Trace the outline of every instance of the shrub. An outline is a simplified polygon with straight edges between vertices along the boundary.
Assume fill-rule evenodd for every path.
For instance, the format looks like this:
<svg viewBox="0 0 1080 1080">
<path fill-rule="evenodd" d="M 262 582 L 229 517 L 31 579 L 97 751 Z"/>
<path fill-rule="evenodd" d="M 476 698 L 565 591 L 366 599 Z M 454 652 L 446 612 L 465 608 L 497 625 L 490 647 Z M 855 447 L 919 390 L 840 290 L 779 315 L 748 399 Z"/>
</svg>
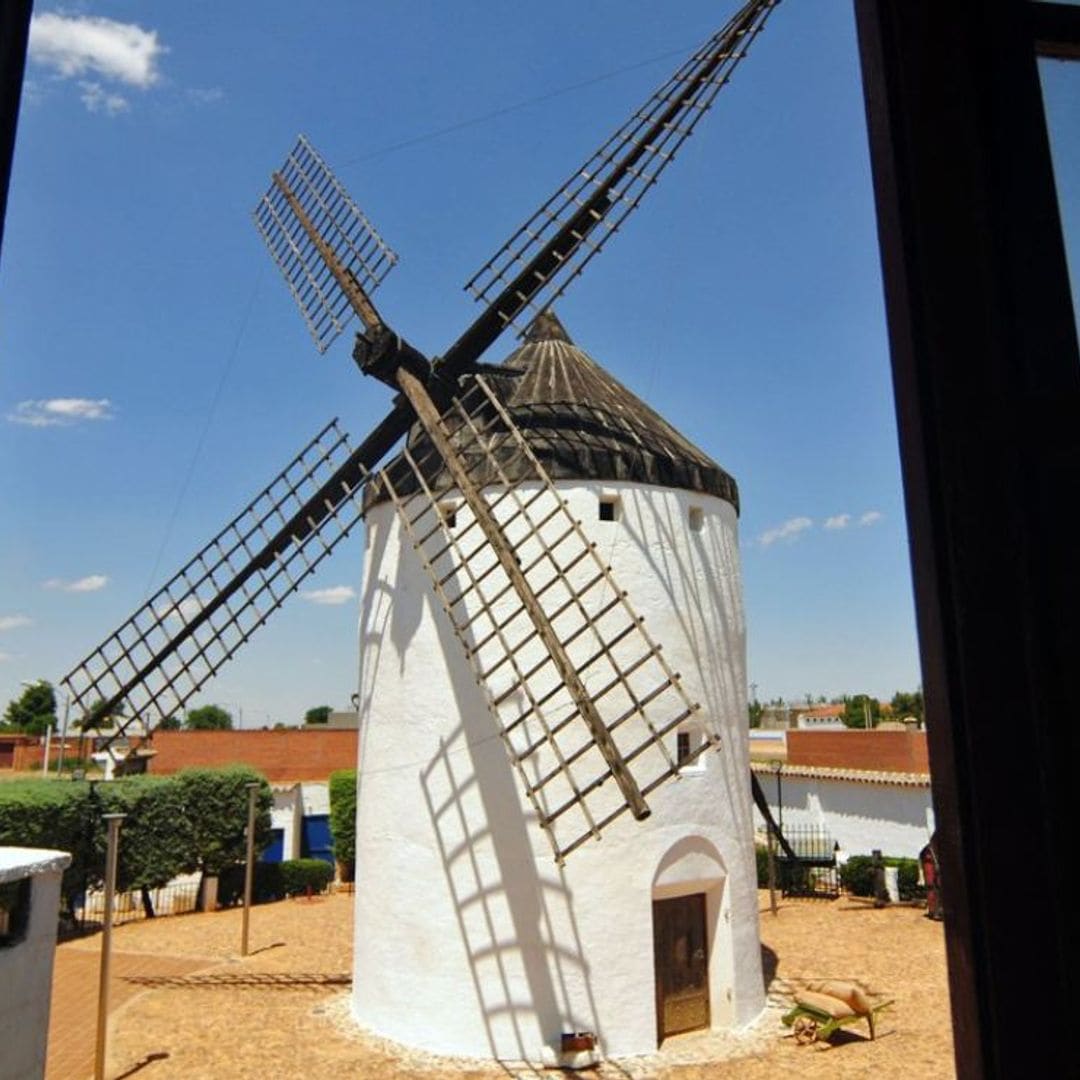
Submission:
<svg viewBox="0 0 1080 1080">
<path fill-rule="evenodd" d="M 870 897 L 874 895 L 874 858 L 868 855 L 852 855 L 840 868 L 841 884 L 845 890 L 855 896 Z M 898 868 L 898 887 L 901 900 L 917 899 L 923 891 L 918 882 L 919 872 L 917 860 L 909 858 L 884 857 L 882 861 L 885 866 Z"/>
<path fill-rule="evenodd" d="M 282 882 L 281 863 L 256 862 L 254 869 L 252 895 L 253 903 L 261 903 L 283 899 L 285 894 Z M 234 864 L 225 868 L 220 874 L 217 895 L 219 905 L 226 907 L 242 903 L 244 890 L 245 868 L 244 864 Z"/>
<path fill-rule="evenodd" d="M 323 893 L 334 876 L 334 869 L 328 862 L 318 859 L 285 860 L 279 864 L 283 891 L 288 896 L 303 895 L 310 886 L 312 893 Z"/>
<path fill-rule="evenodd" d="M 97 786 L 95 794 L 102 813 L 124 813 L 126 817 L 121 826 L 117 875 L 118 890 L 141 889 L 146 915 L 154 915 L 149 890 L 165 885 L 186 868 L 192 844 L 192 834 L 181 787 L 169 777 L 140 776 Z M 95 832 L 94 864 L 103 876 L 108 831 L 100 820 Z"/>
<path fill-rule="evenodd" d="M 353 879 L 355 863 L 355 839 L 357 770 L 341 770 L 331 773 L 329 779 L 330 825 L 336 857 L 342 865 L 343 880 L 349 881 Z"/>
<path fill-rule="evenodd" d="M 104 864 L 96 859 L 95 822 L 99 815 L 90 799 L 90 785 L 82 782 L 62 783 L 28 778 L 0 784 L 0 845 L 8 845 L 62 850 L 72 854 L 72 862 L 64 873 L 61 886 L 62 897 L 67 910 L 72 910 L 74 900 L 82 890 L 85 877 L 98 877 Z"/>
<path fill-rule="evenodd" d="M 118 812 L 126 814 L 120 833 L 119 889 L 143 888 L 143 905 L 149 905 L 149 890 L 190 869 L 214 873 L 243 860 L 246 852 L 247 781 L 261 781 L 255 848 L 265 847 L 270 838 L 271 791 L 262 776 L 245 766 L 218 770 L 189 770 L 171 777 L 134 776 L 107 783 L 73 781 L 17 780 L 0 785 L 0 844 L 58 849 L 72 854 L 72 861 L 61 880 L 62 899 L 68 912 L 85 888 L 99 886 L 103 881 L 107 831 L 101 815 Z"/>
<path fill-rule="evenodd" d="M 767 888 L 769 884 L 768 861 L 768 848 L 764 845 L 755 845 L 756 870 L 757 874 L 757 884 L 758 888 Z"/>
</svg>

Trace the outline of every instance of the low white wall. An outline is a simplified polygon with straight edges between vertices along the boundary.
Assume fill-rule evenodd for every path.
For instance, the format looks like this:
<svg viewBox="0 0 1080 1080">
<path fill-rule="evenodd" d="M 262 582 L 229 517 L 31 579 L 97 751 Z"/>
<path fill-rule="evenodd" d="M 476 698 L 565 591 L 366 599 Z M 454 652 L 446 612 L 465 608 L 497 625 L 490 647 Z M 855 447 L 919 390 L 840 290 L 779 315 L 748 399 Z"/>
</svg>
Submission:
<svg viewBox="0 0 1080 1080">
<path fill-rule="evenodd" d="M 915 858 L 928 841 L 934 826 L 930 786 L 792 776 L 785 773 L 781 779 L 783 825 L 815 825 L 827 828 L 841 849 L 841 859 L 849 855 L 868 854 L 878 848 L 886 856 Z M 759 773 L 758 778 L 775 820 L 781 816 L 774 776 Z M 755 808 L 755 822 L 760 829 L 765 823 Z"/>
<path fill-rule="evenodd" d="M 0 1010 L 0 1077 L 22 1080 L 36 1080 L 44 1075 L 61 877 L 71 858 L 69 854 L 54 850 L 0 847 L 0 885 L 30 877 L 32 884 L 29 921 L 24 939 L 0 949 L 0 985 L 3 989 Z"/>
<path fill-rule="evenodd" d="M 282 858 L 286 860 L 299 858 L 301 847 L 301 828 L 302 806 L 300 784 L 295 784 L 287 788 L 274 788 L 273 793 L 273 805 L 271 811 L 271 827 L 283 831 Z"/>
</svg>

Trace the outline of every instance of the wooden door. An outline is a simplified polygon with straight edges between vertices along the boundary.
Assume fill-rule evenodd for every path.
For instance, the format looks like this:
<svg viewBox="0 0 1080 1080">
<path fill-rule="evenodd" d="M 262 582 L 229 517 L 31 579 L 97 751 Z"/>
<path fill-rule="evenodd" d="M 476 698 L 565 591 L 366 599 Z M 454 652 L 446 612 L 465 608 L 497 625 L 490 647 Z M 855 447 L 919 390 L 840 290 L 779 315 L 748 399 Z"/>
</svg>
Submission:
<svg viewBox="0 0 1080 1080">
<path fill-rule="evenodd" d="M 653 902 L 653 914 L 658 1040 L 677 1033 L 708 1027 L 710 1020 L 705 894 L 699 893 Z"/>
</svg>

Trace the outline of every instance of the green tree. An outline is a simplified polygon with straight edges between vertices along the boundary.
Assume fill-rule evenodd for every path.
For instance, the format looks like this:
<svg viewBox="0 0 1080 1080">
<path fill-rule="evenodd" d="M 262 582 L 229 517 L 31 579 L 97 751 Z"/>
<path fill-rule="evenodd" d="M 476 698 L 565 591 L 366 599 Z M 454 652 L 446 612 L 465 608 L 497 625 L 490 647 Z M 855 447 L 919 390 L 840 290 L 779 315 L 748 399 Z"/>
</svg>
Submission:
<svg viewBox="0 0 1080 1080">
<path fill-rule="evenodd" d="M 4 727 L 32 735 L 41 735 L 50 727 L 56 725 L 56 699 L 52 684 L 45 680 L 40 680 L 25 687 L 20 697 L 9 702 L 4 713 Z"/>
<path fill-rule="evenodd" d="M 261 774 L 247 766 L 238 765 L 217 769 L 190 768 L 175 773 L 173 778 L 180 786 L 191 839 L 187 847 L 185 871 L 192 872 L 199 870 L 206 874 L 216 874 L 229 865 L 243 861 L 246 855 L 246 831 L 248 800 L 247 783 L 258 781 L 260 788 L 257 804 L 255 848 L 257 853 L 269 844 L 271 837 L 270 811 L 273 799 L 269 785 Z"/>
<path fill-rule="evenodd" d="M 881 706 L 878 700 L 867 694 L 857 694 L 852 696 L 846 695 L 841 699 L 845 709 L 843 719 L 846 726 L 853 728 L 865 728 L 869 726 L 876 726 L 881 717 Z"/>
<path fill-rule="evenodd" d="M 189 710 L 186 715 L 186 726 L 188 730 L 231 730 L 233 725 L 231 714 L 222 707 L 212 704 Z"/>
<path fill-rule="evenodd" d="M 148 918 L 155 915 L 150 891 L 163 886 L 185 870 L 193 843 L 193 838 L 182 786 L 171 777 L 139 776 L 100 786 L 102 813 L 119 812 L 127 815 L 122 826 L 117 885 L 122 892 L 139 888 L 145 913 Z M 105 831 L 99 827 L 98 855 L 104 867 L 105 849 Z"/>
<path fill-rule="evenodd" d="M 340 770 L 331 773 L 329 778 L 330 826 L 333 839 L 335 856 L 341 867 L 343 880 L 352 882 L 355 868 L 355 833 L 357 782 L 357 770 Z"/>
<path fill-rule="evenodd" d="M 913 692 L 898 691 L 893 697 L 890 704 L 892 709 L 894 718 L 899 719 L 912 715 L 922 722 L 924 718 L 924 707 L 923 694 L 921 688 Z"/>
<path fill-rule="evenodd" d="M 762 716 L 764 712 L 764 707 L 756 698 L 748 704 L 749 728 L 760 728 Z"/>
<path fill-rule="evenodd" d="M 330 705 L 323 705 L 306 710 L 304 718 L 305 724 L 327 724 L 331 711 Z"/>
<path fill-rule="evenodd" d="M 176 715 L 171 715 L 161 719 L 156 726 L 155 730 L 168 731 L 177 731 L 181 730 L 182 724 L 181 718 Z"/>
</svg>

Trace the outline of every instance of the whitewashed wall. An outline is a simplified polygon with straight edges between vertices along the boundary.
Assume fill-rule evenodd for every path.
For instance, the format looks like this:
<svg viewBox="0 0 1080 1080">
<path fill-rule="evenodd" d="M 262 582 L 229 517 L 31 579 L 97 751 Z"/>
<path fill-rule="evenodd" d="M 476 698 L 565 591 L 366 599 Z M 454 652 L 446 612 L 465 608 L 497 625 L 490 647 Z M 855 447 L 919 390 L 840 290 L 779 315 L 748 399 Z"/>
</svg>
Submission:
<svg viewBox="0 0 1080 1080">
<path fill-rule="evenodd" d="M 31 909 L 26 936 L 21 942 L 0 949 L 0 1069 L 0 1077 L 13 1080 L 36 1080 L 44 1075 L 61 877 L 71 858 L 68 853 L 50 850 L 6 847 L 0 849 L 0 883 L 17 881 L 29 876 L 32 880 Z"/>
<path fill-rule="evenodd" d="M 877 848 L 887 856 L 915 858 L 928 841 L 934 824 L 930 787 L 792 776 L 785 773 L 781 780 L 784 825 L 813 825 L 826 827 L 841 847 L 841 856 L 868 854 Z M 775 819 L 779 817 L 776 781 L 772 773 L 758 772 L 758 778 Z M 755 809 L 755 824 L 763 828 L 765 823 Z"/>
<path fill-rule="evenodd" d="M 301 849 L 301 828 L 302 806 L 300 784 L 296 783 L 285 788 L 274 788 L 273 793 L 273 803 L 271 811 L 271 828 L 282 830 L 282 859 L 286 860 L 299 858 Z"/>
<path fill-rule="evenodd" d="M 650 794 L 652 817 L 639 824 L 625 814 L 599 840 L 585 843 L 560 870 L 524 799 L 479 690 L 411 546 L 404 543 L 392 507 L 383 503 L 368 514 L 360 636 L 360 776 L 358 806 L 354 1015 L 361 1024 L 395 1040 L 444 1053 L 545 1061 L 563 1031 L 594 1030 L 608 1055 L 651 1052 L 656 1044 L 652 927 L 652 900 L 681 893 L 706 892 L 711 949 L 710 982 L 714 1027 L 744 1024 L 763 1008 L 745 722 L 745 647 L 735 511 L 719 499 L 636 484 L 559 485 L 672 665 L 725 737 L 722 751 L 709 754 L 706 765 Z M 615 493 L 621 501 L 621 521 L 597 523 L 597 498 Z M 690 507 L 704 511 L 701 531 L 687 527 Z"/>
</svg>

